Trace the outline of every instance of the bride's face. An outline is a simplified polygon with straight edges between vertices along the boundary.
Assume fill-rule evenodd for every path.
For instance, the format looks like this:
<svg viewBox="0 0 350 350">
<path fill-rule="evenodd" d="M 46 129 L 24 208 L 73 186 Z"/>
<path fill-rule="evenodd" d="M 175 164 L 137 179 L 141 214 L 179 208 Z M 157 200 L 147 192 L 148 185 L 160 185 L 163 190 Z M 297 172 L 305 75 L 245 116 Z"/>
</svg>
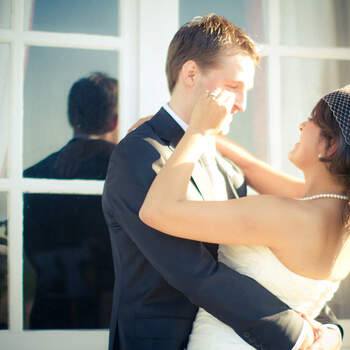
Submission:
<svg viewBox="0 0 350 350">
<path fill-rule="evenodd" d="M 313 166 L 319 163 L 319 155 L 325 156 L 326 147 L 326 143 L 325 139 L 321 135 L 321 130 L 319 126 L 314 122 L 310 119 L 301 123 L 299 127 L 300 133 L 300 140 L 296 143 L 294 147 L 289 153 L 289 160 L 300 169 L 304 170 Z"/>
</svg>

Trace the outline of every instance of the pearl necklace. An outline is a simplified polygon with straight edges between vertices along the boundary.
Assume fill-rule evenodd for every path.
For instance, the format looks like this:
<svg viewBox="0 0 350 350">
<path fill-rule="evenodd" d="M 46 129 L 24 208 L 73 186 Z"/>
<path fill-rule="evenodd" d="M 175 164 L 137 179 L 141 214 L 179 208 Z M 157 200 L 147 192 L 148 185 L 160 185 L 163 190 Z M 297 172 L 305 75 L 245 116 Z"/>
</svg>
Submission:
<svg viewBox="0 0 350 350">
<path fill-rule="evenodd" d="M 336 199 L 349 201 L 349 197 L 344 195 L 329 193 L 327 194 L 319 194 L 306 197 L 300 198 L 297 199 L 300 200 L 311 200 L 325 198 L 331 198 Z"/>
</svg>

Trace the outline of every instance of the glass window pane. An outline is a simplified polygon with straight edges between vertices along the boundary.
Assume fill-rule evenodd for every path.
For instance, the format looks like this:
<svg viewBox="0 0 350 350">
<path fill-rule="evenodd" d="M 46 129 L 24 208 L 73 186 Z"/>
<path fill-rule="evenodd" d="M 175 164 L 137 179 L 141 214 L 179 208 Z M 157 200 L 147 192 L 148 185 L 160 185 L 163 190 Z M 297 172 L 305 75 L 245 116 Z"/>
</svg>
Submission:
<svg viewBox="0 0 350 350">
<path fill-rule="evenodd" d="M 8 329 L 8 247 L 8 240 L 7 219 L 6 194 L 0 192 L 0 329 Z"/>
<path fill-rule="evenodd" d="M 342 87 L 350 82 L 350 61 L 343 61 L 315 59 L 281 58 L 282 104 L 282 109 L 281 113 L 282 123 L 282 141 L 283 169 L 292 174 L 301 176 L 301 174 L 288 160 L 288 154 L 298 140 L 300 135 L 298 127 L 300 123 L 309 117 L 312 109 L 321 97 L 329 91 Z"/>
<path fill-rule="evenodd" d="M 57 1 L 35 0 L 32 4 L 29 0 L 26 5 L 27 7 L 26 13 L 31 13 L 32 18 L 31 25 L 24 28 L 40 31 L 75 33 L 95 34 L 106 35 L 119 35 L 118 24 L 119 26 L 118 16 L 119 0 L 106 0 L 102 1 L 92 0 L 76 0 L 72 1 L 68 0 Z M 32 11 L 28 10 L 28 7 L 32 7 Z"/>
<path fill-rule="evenodd" d="M 28 50 L 29 56 L 25 74 L 24 93 L 24 156 L 23 165 L 25 169 L 52 153 L 59 150 L 73 135 L 73 131 L 69 124 L 67 114 L 67 100 L 69 91 L 73 83 L 93 72 L 99 71 L 107 73 L 111 77 L 117 78 L 118 53 L 110 51 L 101 51 L 70 49 L 38 47 L 32 47 Z"/>
<path fill-rule="evenodd" d="M 11 0 L 0 0 L 0 28 L 2 28 L 9 29 L 11 24 Z"/>
<path fill-rule="evenodd" d="M 347 0 L 310 0 L 306 1 L 302 0 L 281 0 L 280 4 L 281 14 L 281 44 L 322 47 L 348 47 L 350 44 L 350 2 Z"/>
<path fill-rule="evenodd" d="M 10 85 L 10 66 L 11 66 L 9 45 L 5 44 L 0 44 L 0 178 L 6 177 L 7 163 L 7 156 L 9 140 L 9 125 L 10 117 L 9 119 L 10 109 L 9 101 Z"/>
<path fill-rule="evenodd" d="M 224 16 L 234 24 L 244 30 L 256 41 L 261 43 L 268 40 L 267 31 L 267 25 L 266 0 L 238 0 L 234 1 L 230 0 L 218 0 L 214 2 L 210 0 L 180 0 L 179 3 L 180 8 L 179 12 L 180 24 L 181 25 L 191 20 L 193 17 L 210 13 L 215 13 Z"/>
<path fill-rule="evenodd" d="M 266 92 L 267 66 L 266 61 L 264 58 L 256 69 L 254 88 L 248 93 L 247 108 L 245 112 L 236 114 L 233 118 L 228 136 L 247 149 L 256 156 L 264 160 L 268 159 L 267 150 L 267 97 Z"/>
<path fill-rule="evenodd" d="M 112 258 L 109 236 L 102 212 L 101 196 L 89 195 L 31 194 L 24 194 L 24 329 L 83 329 L 108 328 L 110 313 L 112 309 L 112 297 L 114 278 Z"/>
<path fill-rule="evenodd" d="M 90 179 L 103 180 L 106 174 L 109 158 L 116 142 L 118 114 L 117 53 L 108 51 L 98 51 L 67 49 L 30 47 L 24 87 L 24 176 L 38 178 L 75 179 Z M 108 233 L 102 212 L 100 196 L 84 195 L 39 194 L 24 194 L 24 324 L 26 329 L 57 329 L 108 328 L 114 277 Z M 90 73 L 103 70 L 109 74 Z M 68 121 L 69 114 L 72 127 Z"/>
</svg>

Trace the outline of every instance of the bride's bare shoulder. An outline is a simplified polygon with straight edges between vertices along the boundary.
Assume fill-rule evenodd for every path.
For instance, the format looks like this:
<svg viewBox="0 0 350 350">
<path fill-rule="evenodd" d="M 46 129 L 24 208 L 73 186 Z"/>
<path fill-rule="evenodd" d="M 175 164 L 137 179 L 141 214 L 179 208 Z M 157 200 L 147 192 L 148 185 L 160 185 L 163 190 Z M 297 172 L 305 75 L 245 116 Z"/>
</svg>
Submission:
<svg viewBox="0 0 350 350">
<path fill-rule="evenodd" d="M 293 252 L 296 256 L 294 261 L 298 264 L 300 264 L 299 269 L 303 271 L 311 277 L 322 279 L 343 279 L 348 272 L 348 268 L 350 261 L 348 257 L 350 253 L 350 242 L 349 240 L 347 249 L 344 244 L 344 229 L 342 221 L 342 213 L 338 202 L 314 201 L 309 201 L 291 200 L 288 204 L 294 208 L 294 214 L 299 227 L 289 227 L 291 240 L 289 242 L 293 248 Z"/>
</svg>

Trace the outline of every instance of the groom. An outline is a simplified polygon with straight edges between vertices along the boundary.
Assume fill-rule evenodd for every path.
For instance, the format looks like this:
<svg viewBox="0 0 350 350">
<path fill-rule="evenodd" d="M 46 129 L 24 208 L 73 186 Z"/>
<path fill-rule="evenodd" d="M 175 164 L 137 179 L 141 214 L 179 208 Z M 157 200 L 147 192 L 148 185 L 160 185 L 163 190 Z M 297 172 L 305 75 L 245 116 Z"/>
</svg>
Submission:
<svg viewBox="0 0 350 350">
<path fill-rule="evenodd" d="M 207 15 L 193 20 L 179 29 L 169 46 L 166 69 L 171 99 L 153 118 L 125 137 L 117 146 L 111 157 L 103 195 L 103 207 L 111 238 L 115 271 L 114 301 L 111 321 L 109 350 L 180 350 L 186 347 L 198 306 L 202 307 L 235 330 L 243 339 L 257 349 L 298 349 L 304 339 L 303 332 L 305 321 L 255 281 L 232 270 L 217 260 L 217 246 L 163 235 L 139 221 L 138 212 L 150 185 L 156 174 L 169 157 L 184 133 L 191 116 L 192 109 L 199 95 L 204 91 L 220 87 L 234 92 L 237 98 L 231 114 L 246 109 L 246 93 L 253 85 L 255 66 L 259 60 L 254 43 L 244 32 L 222 17 L 214 15 Z M 246 186 L 243 174 L 237 167 L 216 155 L 214 148 L 200 162 L 194 171 L 188 191 L 188 198 L 195 200 L 221 200 L 246 196 Z M 324 312 L 324 321 L 336 323 Z M 337 328 L 328 332 L 338 332 Z"/>
</svg>

